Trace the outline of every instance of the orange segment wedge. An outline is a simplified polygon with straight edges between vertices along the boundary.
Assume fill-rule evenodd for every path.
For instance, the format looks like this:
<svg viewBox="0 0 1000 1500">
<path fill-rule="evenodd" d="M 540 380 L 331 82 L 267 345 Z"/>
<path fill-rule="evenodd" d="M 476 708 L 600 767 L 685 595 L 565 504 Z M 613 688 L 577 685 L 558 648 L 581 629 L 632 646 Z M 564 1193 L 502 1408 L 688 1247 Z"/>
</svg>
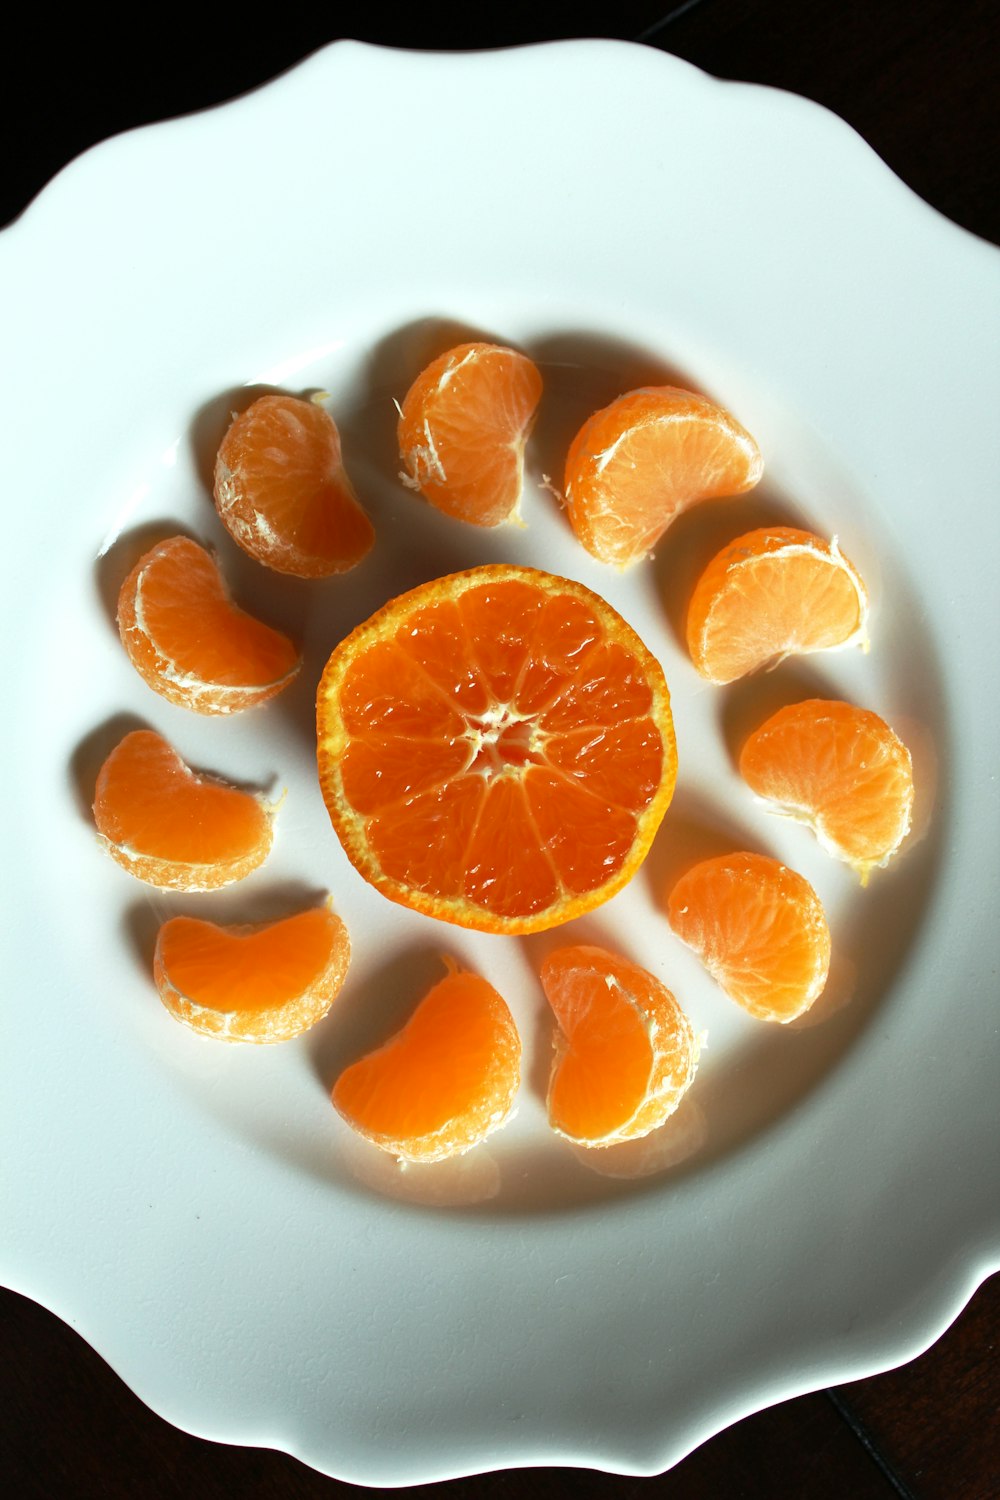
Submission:
<svg viewBox="0 0 1000 1500">
<path fill-rule="evenodd" d="M 205 714 L 227 714 L 258 705 L 277 694 L 293 680 L 301 666 L 298 654 L 289 638 L 239 609 L 231 598 L 214 557 L 188 537 L 178 536 L 160 542 L 140 559 L 121 587 L 118 603 L 118 623 L 122 642 L 133 665 L 148 685 L 174 704 Z"/>
<path fill-rule="evenodd" d="M 668 690 L 660 667 L 635 633 L 605 601 L 579 584 L 531 569 L 495 564 L 436 580 L 392 601 L 344 640 L 329 658 L 318 692 L 318 760 L 323 797 L 340 840 L 359 873 L 390 899 L 440 919 L 491 932 L 531 932 L 564 922 L 606 901 L 629 880 L 643 859 L 673 792 L 676 756 Z"/>
<path fill-rule="evenodd" d="M 214 495 L 219 515 L 236 542 L 253 558 L 279 572 L 313 579 L 341 573 L 355 566 L 368 553 L 374 538 L 372 525 L 359 503 L 342 461 L 340 437 L 333 419 L 318 403 L 283 394 L 263 395 L 233 421 L 219 449 L 215 470 Z"/>
<path fill-rule="evenodd" d="M 418 376 L 401 405 L 398 432 L 403 482 L 444 513 L 475 525 L 493 527 L 516 516 L 522 490 L 524 449 L 541 397 L 542 381 L 538 369 L 529 358 L 510 348 L 480 342 L 463 344 L 439 356 Z"/>
<path fill-rule="evenodd" d="M 98 833 L 110 856 L 139 879 L 162 889 L 190 892 L 213 889 L 238 881 L 256 869 L 266 857 L 272 844 L 272 809 L 258 796 L 234 788 L 214 778 L 193 773 L 170 744 L 154 731 L 139 730 L 128 733 L 110 753 L 98 773 L 93 810 Z"/>
<path fill-rule="evenodd" d="M 747 739 L 740 754 L 739 770 L 752 791 L 772 804 L 772 809 L 809 825 L 826 851 L 852 865 L 866 881 L 872 868 L 886 865 L 899 848 L 910 827 L 914 798 L 912 760 L 907 747 L 877 714 L 842 701 L 810 699 L 781 708 Z"/>
<path fill-rule="evenodd" d="M 585 548 L 599 560 L 624 568 L 649 554 L 675 517 L 697 501 L 741 494 L 758 483 L 764 464 L 756 442 L 729 412 L 696 393 L 667 385 L 631 391 L 591 416 L 576 435 L 567 456 L 564 484 L 567 511 L 573 530 Z"/>
<path fill-rule="evenodd" d="M 558 1023 L 548 1097 L 549 1121 L 558 1134 L 587 1147 L 607 1146 L 643 1136 L 660 1126 L 676 1108 L 694 1077 L 700 1048 L 689 1021 L 671 993 L 650 973 L 624 958 L 595 946 L 572 946 L 552 952 L 541 967 L 541 984 Z"/>
<path fill-rule="evenodd" d="M 688 609 L 686 632 L 691 659 L 699 673 L 714 683 L 725 684 L 786 657 L 857 646 L 867 649 L 868 594 L 859 573 L 836 544 L 797 528 L 775 527 L 755 530 L 736 539 L 714 557 L 697 582 Z"/>
<path fill-rule="evenodd" d="M 805 1012 L 821 994 L 827 980 L 831 951 L 830 934 L 822 904 L 808 881 L 772 858 L 747 852 L 739 852 L 700 862 L 678 880 L 668 898 L 668 917 L 675 934 L 698 954 L 708 971 L 730 997 L 758 1019 L 787 1023 Z"/>
<path fill-rule="evenodd" d="M 232 1042 L 276 1043 L 298 1036 L 324 1017 L 343 984 L 351 954 L 346 925 L 327 907 L 307 910 L 275 922 L 224 926 L 185 916 L 174 917 L 160 927 L 154 957 L 154 979 L 164 1006 L 175 1019 L 204 1035 Z"/>
<path fill-rule="evenodd" d="M 380 1048 L 348 1067 L 337 1080 L 332 1093 L 333 1104 L 352 1128 L 380 1148 L 410 1162 L 435 1162 L 464 1153 L 508 1122 L 520 1078 L 520 1041 L 511 1013 L 500 995 L 481 976 L 454 968 L 422 1000 L 404 1027 Z"/>
</svg>

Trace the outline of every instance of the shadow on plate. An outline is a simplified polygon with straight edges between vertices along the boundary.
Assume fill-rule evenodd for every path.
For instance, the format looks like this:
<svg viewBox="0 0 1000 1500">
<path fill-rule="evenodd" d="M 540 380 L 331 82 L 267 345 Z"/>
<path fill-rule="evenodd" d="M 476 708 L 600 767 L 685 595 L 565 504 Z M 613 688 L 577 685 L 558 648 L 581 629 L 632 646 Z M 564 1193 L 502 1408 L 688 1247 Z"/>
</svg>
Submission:
<svg viewBox="0 0 1000 1500">
<path fill-rule="evenodd" d="M 771 715 L 790 704 L 810 699 L 837 699 L 844 695 L 828 674 L 814 664 L 814 658 L 789 658 L 771 670 L 758 672 L 717 689 L 717 713 L 719 728 L 734 770 L 738 770 L 739 758 L 744 743 Z"/>
<path fill-rule="evenodd" d="M 414 381 L 430 362 L 457 345 L 473 342 L 505 343 L 498 334 L 445 316 L 429 314 L 399 327 L 374 343 L 365 360 L 355 395 L 334 414 L 342 435 L 345 463 L 349 472 L 354 458 L 404 492 L 403 498 L 410 498 L 409 513 L 420 514 L 414 508 L 431 509 L 423 499 L 398 481 L 401 464 L 397 439 L 398 409 Z M 470 538 L 483 533 L 477 528 L 452 521 Z"/>
<path fill-rule="evenodd" d="M 574 921 L 570 933 L 559 927 L 517 938 L 524 952 L 535 981 L 534 985 L 537 1001 L 533 1017 L 533 1029 L 538 1041 L 523 1079 L 522 1087 L 528 1089 L 544 1106 L 547 1100 L 553 1057 L 553 1039 L 556 1023 L 545 997 L 539 976 L 543 963 L 549 954 L 563 947 L 583 945 L 599 947 L 615 953 L 621 949 L 613 934 L 601 920 L 599 912 L 590 914 Z"/>
<path fill-rule="evenodd" d="M 216 458 L 223 439 L 235 417 L 246 411 L 256 401 L 267 394 L 285 394 L 308 395 L 310 388 L 288 392 L 285 388 L 261 383 L 253 383 L 230 388 L 212 397 L 199 407 L 189 427 L 189 442 L 196 470 L 209 502 L 213 503 Z"/>
<path fill-rule="evenodd" d="M 750 831 L 749 826 L 719 811 L 719 806 L 701 792 L 682 783 L 678 788 L 637 878 L 646 882 L 654 905 L 662 911 L 676 881 L 696 862 L 738 850 L 766 854 L 771 852 L 757 834 Z"/>
<path fill-rule="evenodd" d="M 93 827 L 93 807 L 97 778 L 103 763 L 114 748 L 127 734 L 139 730 L 150 730 L 150 724 L 135 714 L 123 712 L 111 716 L 88 733 L 78 744 L 72 753 L 68 765 L 69 778 L 78 810 L 84 820 Z"/>
<path fill-rule="evenodd" d="M 674 520 L 655 550 L 651 564 L 662 609 L 677 644 L 686 652 L 686 618 L 688 605 L 697 581 L 715 554 L 737 538 L 755 529 L 778 526 L 814 530 L 793 503 L 766 475 L 756 488 L 741 496 L 698 502 Z"/>
<path fill-rule="evenodd" d="M 78 743 L 68 762 L 68 775 L 78 810 L 86 822 L 93 824 L 93 803 L 97 779 L 104 761 L 127 734 L 140 730 L 162 733 L 147 721 L 131 713 L 117 713 L 92 730 Z M 229 786 L 273 797 L 281 794 L 272 787 L 263 786 L 258 782 L 244 781 L 227 773 L 221 773 L 218 765 L 204 762 L 202 757 L 189 758 L 180 751 L 188 767 L 196 773 L 222 777 Z"/>
<path fill-rule="evenodd" d="M 691 375 L 647 348 L 603 334 L 585 330 L 556 331 L 532 340 L 526 351 L 541 370 L 545 388 L 526 454 L 526 473 L 541 486 L 562 496 L 568 450 L 581 427 L 593 414 L 627 392 L 647 386 L 676 385 L 690 390 L 699 389 Z"/>
<path fill-rule="evenodd" d="M 117 613 L 119 594 L 126 578 L 145 553 L 167 538 L 183 535 L 192 538 L 191 529 L 168 517 L 148 521 L 119 534 L 115 540 L 96 560 L 94 567 L 95 583 L 103 611 L 117 638 L 118 634 Z"/>
<path fill-rule="evenodd" d="M 400 1030 L 424 996 L 447 972 L 444 957 L 448 952 L 447 934 L 443 933 L 439 941 L 411 947 L 387 960 L 370 975 L 363 988 L 350 985 L 350 975 L 329 1016 L 308 1035 L 307 1042 L 312 1071 L 325 1095 L 329 1095 L 336 1080 L 347 1066 L 385 1042 Z"/>
<path fill-rule="evenodd" d="M 239 884 L 214 891 L 189 893 L 161 891 L 154 887 L 147 887 L 145 897 L 132 903 L 123 913 L 122 923 L 127 945 L 142 972 L 148 976 L 151 972 L 157 936 L 160 926 L 170 918 L 183 915 L 211 922 L 221 926 L 250 925 L 276 922 L 311 908 L 324 906 L 330 893 L 297 880 L 285 880 L 242 890 Z"/>
</svg>

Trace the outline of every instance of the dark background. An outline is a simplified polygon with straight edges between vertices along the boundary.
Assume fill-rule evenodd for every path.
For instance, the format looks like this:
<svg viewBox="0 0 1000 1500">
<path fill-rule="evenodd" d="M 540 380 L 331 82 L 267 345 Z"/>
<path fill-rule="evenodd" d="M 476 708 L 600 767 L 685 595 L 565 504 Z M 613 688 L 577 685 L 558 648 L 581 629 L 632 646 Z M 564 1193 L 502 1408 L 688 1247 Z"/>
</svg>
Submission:
<svg viewBox="0 0 1000 1500">
<path fill-rule="evenodd" d="M 575 7 L 568 25 L 560 8 L 531 5 L 410 6 L 398 21 L 373 4 L 324 5 L 245 13 L 235 6 L 204 8 L 195 25 L 169 11 L 134 6 L 118 21 L 80 8 L 66 19 L 43 7 L 0 24 L 0 224 L 16 216 L 51 176 L 81 150 L 120 130 L 218 103 L 269 79 L 328 41 L 347 36 L 405 47 L 467 49 L 578 35 L 626 37 L 672 52 L 716 75 L 784 87 L 821 102 L 846 119 L 917 193 L 961 226 L 1000 244 L 1000 9 L 994 0 L 887 0 L 863 5 L 856 0 L 688 0 L 682 4 L 609 2 L 603 10 Z M 546 1500 L 641 1497 L 658 1500 L 992 1500 L 1000 1494 L 1000 1390 L 995 1347 L 1000 1320 L 1000 1277 L 992 1278 L 933 1350 L 898 1371 L 787 1402 L 721 1433 L 665 1476 L 642 1480 L 565 1469 L 513 1471 L 398 1492 L 438 1500 Z M 0 1292 L 0 1484 L 14 1500 L 158 1500 L 182 1496 L 195 1500 L 337 1500 L 366 1491 L 320 1477 L 284 1454 L 216 1445 L 182 1434 L 148 1411 L 81 1339 L 54 1316 L 14 1293 Z"/>
</svg>

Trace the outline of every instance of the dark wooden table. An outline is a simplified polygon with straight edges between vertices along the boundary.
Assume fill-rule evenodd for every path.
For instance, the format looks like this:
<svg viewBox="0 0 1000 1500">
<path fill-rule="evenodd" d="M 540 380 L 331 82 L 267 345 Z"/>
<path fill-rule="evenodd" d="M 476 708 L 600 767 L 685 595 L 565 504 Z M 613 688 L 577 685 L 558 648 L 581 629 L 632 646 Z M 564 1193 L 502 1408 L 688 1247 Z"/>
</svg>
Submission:
<svg viewBox="0 0 1000 1500">
<path fill-rule="evenodd" d="M 0 224 L 13 217 L 55 171 L 81 149 L 119 130 L 221 101 L 263 81 L 337 35 L 413 47 L 483 48 L 576 33 L 641 39 L 720 75 L 780 86 L 819 100 L 849 121 L 911 187 L 957 223 L 1000 244 L 1000 129 L 995 101 L 1000 80 L 1000 8 L 991 0 L 872 0 L 691 0 L 675 5 L 616 2 L 599 12 L 576 9 L 570 32 L 540 6 L 410 7 L 406 21 L 391 21 L 364 4 L 286 8 L 262 22 L 228 6 L 190 26 L 166 11 L 132 13 L 132 22 L 111 22 L 91 6 L 68 21 L 43 8 L 4 25 L 0 98 L 5 154 L 0 173 Z M 995 1500 L 1000 1493 L 1000 1388 L 995 1350 L 1000 1321 L 1000 1275 L 985 1284 L 945 1336 L 920 1359 L 896 1371 L 784 1403 L 719 1434 L 666 1475 L 644 1481 L 560 1468 L 511 1471 L 405 1491 L 437 1500 L 662 1496 L 667 1500 L 894 1500 Z M 15 1500 L 159 1500 L 182 1495 L 191 1500 L 330 1500 L 360 1489 L 320 1477 L 284 1454 L 215 1445 L 180 1433 L 149 1411 L 69 1327 L 25 1298 L 0 1291 L 4 1354 L 0 1362 L 0 1487 Z"/>
</svg>

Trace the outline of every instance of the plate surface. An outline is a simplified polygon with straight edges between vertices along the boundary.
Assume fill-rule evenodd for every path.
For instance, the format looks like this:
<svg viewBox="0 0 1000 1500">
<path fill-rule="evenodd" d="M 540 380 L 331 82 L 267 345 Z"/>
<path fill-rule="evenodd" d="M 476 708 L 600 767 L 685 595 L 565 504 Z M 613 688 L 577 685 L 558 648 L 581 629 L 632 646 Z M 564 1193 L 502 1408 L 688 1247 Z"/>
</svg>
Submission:
<svg viewBox="0 0 1000 1500">
<path fill-rule="evenodd" d="M 995 596 L 985 563 L 1000 543 L 995 496 L 1000 256 L 917 201 L 843 122 L 795 96 L 715 81 L 670 57 L 625 44 L 584 42 L 447 58 L 338 43 L 259 92 L 212 112 L 117 138 L 73 163 L 0 240 L 1 395 L 10 421 L 6 492 L 11 709 L 3 757 L 11 808 L 3 891 L 9 918 L 3 1102 L 10 1212 L 0 1263 L 5 1282 L 59 1312 L 166 1418 L 205 1437 L 284 1448 L 326 1473 L 370 1484 L 410 1483 L 515 1464 L 560 1463 L 655 1473 L 743 1414 L 788 1396 L 901 1363 L 931 1343 L 1000 1258 L 1000 1212 L 988 1173 L 997 1125 L 996 931 L 988 900 L 997 876 Z M 678 791 L 646 866 L 616 900 L 573 926 L 523 941 L 465 934 L 388 905 L 349 868 L 315 788 L 312 691 L 331 646 L 389 596 L 426 578 L 493 559 L 537 564 L 604 592 L 662 659 L 673 694 L 680 760 Z M 442 950 L 480 968 L 511 1002 L 526 1044 L 526 1076 L 516 1122 L 452 1169 L 404 1172 L 353 1142 L 325 1097 L 340 1065 L 389 1029 L 437 974 Z M 535 972 L 549 946 L 579 938 L 621 947 L 669 983 L 709 1041 L 690 1100 L 648 1148 L 587 1163 L 548 1135 L 542 1103 L 550 1040 Z M 734 410 L 763 446 L 768 477 L 755 495 L 682 518 L 648 566 L 618 576 L 582 553 L 546 489 L 581 418 L 619 391 L 654 379 L 698 386 Z M 379 542 L 355 574 L 319 586 L 266 576 L 220 532 L 205 480 L 229 413 L 270 385 L 326 391 Z M 146 690 L 123 657 L 112 622 L 117 587 L 143 537 L 174 524 L 214 543 L 241 599 L 304 640 L 303 680 L 264 710 L 228 721 L 194 719 Z M 151 989 L 148 957 L 158 921 L 180 909 L 232 921 L 269 915 L 328 890 L 351 929 L 356 959 L 335 1012 L 309 1036 L 279 1049 L 222 1048 L 174 1026 Z M 822 657 L 720 692 L 697 679 L 678 634 L 694 571 L 729 536 L 778 518 L 838 536 L 873 592 L 872 654 Z M 920 791 L 916 827 L 904 854 L 863 891 L 798 828 L 765 815 L 732 770 L 740 735 L 779 702 L 815 692 L 859 700 L 889 718 L 913 749 Z M 133 882 L 97 849 L 87 810 L 97 764 L 121 731 L 141 721 L 161 729 L 191 761 L 236 779 L 288 789 L 273 858 L 245 884 L 213 897 L 163 898 Z M 472 331 L 524 346 L 547 380 L 521 531 L 480 533 L 431 513 L 397 483 L 393 405 L 426 358 Z M 671 935 L 659 907 L 672 873 L 697 853 L 738 845 L 771 850 L 810 878 L 828 907 L 837 953 L 830 986 L 808 1025 L 768 1029 L 735 1012 Z"/>
</svg>

